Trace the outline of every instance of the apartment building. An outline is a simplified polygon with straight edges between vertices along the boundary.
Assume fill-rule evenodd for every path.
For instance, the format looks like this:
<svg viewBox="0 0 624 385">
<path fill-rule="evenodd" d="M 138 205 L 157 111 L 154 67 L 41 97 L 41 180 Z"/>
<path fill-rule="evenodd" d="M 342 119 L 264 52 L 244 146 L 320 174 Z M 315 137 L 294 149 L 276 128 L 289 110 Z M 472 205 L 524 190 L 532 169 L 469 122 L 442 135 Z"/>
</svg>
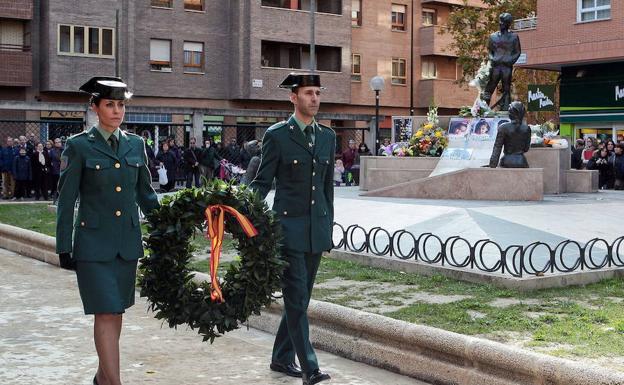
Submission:
<svg viewBox="0 0 624 385">
<path fill-rule="evenodd" d="M 288 92 L 276 87 L 290 71 L 310 70 L 312 15 L 314 19 L 314 47 L 316 67 L 325 86 L 321 119 L 333 126 L 367 128 L 374 113 L 374 95 L 369 86 L 370 78 L 379 75 L 385 78 L 386 86 L 381 95 L 381 126 L 388 128 L 393 115 L 423 114 L 433 101 L 443 114 L 451 114 L 475 99 L 474 91 L 459 87 L 455 82 L 459 75 L 455 55 L 447 49 L 450 37 L 441 33 L 452 6 L 463 4 L 462 0 L 318 0 L 315 15 L 310 14 L 311 0 L 152 0 L 103 2 L 94 0 L 0 0 L 0 25 L 5 26 L 2 4 L 19 5 L 27 11 L 12 11 L 11 29 L 21 24 L 23 39 L 10 44 L 23 47 L 17 56 L 29 65 L 6 64 L 11 71 L 0 71 L 0 98 L 22 100 L 29 104 L 84 103 L 86 98 L 75 90 L 92 75 L 119 75 L 128 83 L 135 95 L 128 109 L 127 120 L 130 124 L 164 127 L 183 124 L 205 127 L 206 132 L 220 125 L 240 125 L 269 124 L 287 116 L 292 107 L 287 100 Z M 29 118 L 83 119 L 81 111 L 71 113 L 27 112 Z M 3 76 L 14 80 L 12 85 L 3 84 Z M 26 40 L 32 40 L 32 53 L 28 51 Z M 480 1 L 470 0 L 470 6 L 481 6 Z M 0 55 L 9 55 L 4 49 Z"/>
<path fill-rule="evenodd" d="M 561 105 L 560 110 L 561 134 L 575 138 L 586 136 L 598 136 L 602 138 L 616 138 L 618 134 L 624 135 L 624 3 L 620 1 L 606 0 L 577 0 L 571 1 L 539 0 L 536 18 L 518 21 L 523 53 L 527 56 L 523 67 L 557 71 L 561 72 L 560 97 Z"/>
<path fill-rule="evenodd" d="M 33 18 L 33 2 L 26 0 L 0 0 L 0 100 L 24 100 L 27 89 L 32 86 L 33 73 L 31 45 L 31 22 Z M 23 118 L 23 114 L 12 111 L 0 111 L 0 118 Z"/>
</svg>

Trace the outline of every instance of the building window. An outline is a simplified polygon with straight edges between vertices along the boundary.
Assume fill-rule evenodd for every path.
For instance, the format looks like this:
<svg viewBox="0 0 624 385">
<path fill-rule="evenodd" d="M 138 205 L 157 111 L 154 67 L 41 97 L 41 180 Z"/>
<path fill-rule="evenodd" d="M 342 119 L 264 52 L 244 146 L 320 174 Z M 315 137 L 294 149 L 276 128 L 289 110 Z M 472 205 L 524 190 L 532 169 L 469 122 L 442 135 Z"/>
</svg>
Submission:
<svg viewBox="0 0 624 385">
<path fill-rule="evenodd" d="M 151 6 L 154 7 L 168 8 L 172 8 L 172 5 L 173 1 L 171 0 L 151 0 Z"/>
<path fill-rule="evenodd" d="M 392 4 L 392 31 L 406 31 L 406 22 L 405 18 L 407 5 Z"/>
<path fill-rule="evenodd" d="M 104 57 L 109 58 L 114 57 L 114 30 L 110 28 L 80 26 L 68 25 L 59 25 L 58 36 L 58 53 L 64 55 L 70 55 L 94 57 Z"/>
<path fill-rule="evenodd" d="M 184 72 L 197 73 L 204 73 L 203 66 L 204 62 L 203 47 L 203 43 L 191 42 L 184 42 Z"/>
<path fill-rule="evenodd" d="M 152 71 L 172 72 L 171 59 L 171 40 L 151 39 L 150 42 L 150 67 Z"/>
<path fill-rule="evenodd" d="M 352 26 L 362 26 L 362 10 L 361 12 L 362 1 L 360 0 L 352 0 Z"/>
<path fill-rule="evenodd" d="M 353 81 L 360 82 L 361 80 L 361 54 L 354 54 L 356 53 L 352 54 L 352 69 L 351 80 Z"/>
<path fill-rule="evenodd" d="M 589 21 L 609 19 L 611 18 L 611 0 L 578 0 L 578 14 L 577 19 L 582 22 Z"/>
<path fill-rule="evenodd" d="M 432 9 L 428 9 L 424 8 L 422 11 L 422 25 L 425 26 L 432 26 L 437 24 L 437 17 L 436 10 Z"/>
<path fill-rule="evenodd" d="M 424 79 L 432 79 L 437 78 L 437 71 L 435 62 L 427 60 L 423 60 L 421 64 L 421 77 Z"/>
<path fill-rule="evenodd" d="M 393 85 L 405 85 L 407 80 L 406 71 L 406 59 L 398 58 L 392 58 L 392 79 L 391 81 Z"/>
<path fill-rule="evenodd" d="M 184 0 L 184 8 L 185 10 L 198 11 L 204 11 L 204 1 L 202 0 Z"/>
</svg>

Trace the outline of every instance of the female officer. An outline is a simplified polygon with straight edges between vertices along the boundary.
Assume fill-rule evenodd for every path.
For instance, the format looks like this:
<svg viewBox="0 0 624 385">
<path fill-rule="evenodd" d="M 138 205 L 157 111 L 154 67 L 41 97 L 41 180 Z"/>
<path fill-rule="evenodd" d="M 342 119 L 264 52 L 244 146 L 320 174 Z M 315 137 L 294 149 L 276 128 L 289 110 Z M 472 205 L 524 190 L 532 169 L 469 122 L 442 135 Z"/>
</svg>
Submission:
<svg viewBox="0 0 624 385">
<path fill-rule="evenodd" d="M 94 338 L 99 364 L 93 383 L 101 385 L 120 385 L 119 340 L 122 324 L 122 315 L 126 309 L 134 304 L 137 261 L 143 254 L 137 204 L 145 214 L 159 206 L 156 194 L 151 186 L 151 179 L 147 164 L 145 145 L 140 136 L 124 132 L 119 129 L 125 113 L 125 103 L 131 96 L 121 79 L 112 77 L 93 77 L 79 89 L 91 95 L 91 107 L 98 117 L 99 123 L 88 130 L 69 138 L 62 154 L 57 215 L 57 240 L 56 249 L 62 267 L 76 270 L 79 291 L 83 303 L 85 314 L 94 314 Z M 78 195 L 80 199 L 76 220 L 74 224 L 74 208 Z"/>
</svg>

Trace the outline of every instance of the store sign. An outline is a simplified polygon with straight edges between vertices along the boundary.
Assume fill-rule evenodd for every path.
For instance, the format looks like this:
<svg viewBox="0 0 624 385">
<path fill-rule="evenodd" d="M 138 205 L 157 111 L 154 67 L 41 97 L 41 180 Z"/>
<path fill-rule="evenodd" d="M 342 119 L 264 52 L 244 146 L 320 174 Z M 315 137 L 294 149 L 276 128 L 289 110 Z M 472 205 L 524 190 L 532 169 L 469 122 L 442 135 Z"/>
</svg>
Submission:
<svg viewBox="0 0 624 385">
<path fill-rule="evenodd" d="M 528 111 L 555 111 L 554 99 L 555 100 L 555 85 L 528 85 Z"/>
<path fill-rule="evenodd" d="M 617 85 L 615 87 L 615 101 L 617 102 L 621 100 L 624 100 L 624 86 L 620 87 L 621 86 Z"/>
</svg>

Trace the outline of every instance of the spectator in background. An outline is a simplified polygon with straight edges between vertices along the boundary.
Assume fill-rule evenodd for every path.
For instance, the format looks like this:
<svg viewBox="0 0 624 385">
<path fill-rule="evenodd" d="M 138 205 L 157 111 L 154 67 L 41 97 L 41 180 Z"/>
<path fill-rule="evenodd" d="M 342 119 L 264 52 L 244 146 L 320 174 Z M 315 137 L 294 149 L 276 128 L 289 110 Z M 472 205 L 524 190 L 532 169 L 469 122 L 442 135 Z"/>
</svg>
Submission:
<svg viewBox="0 0 624 385">
<path fill-rule="evenodd" d="M 349 140 L 348 145 L 348 149 L 342 153 L 342 162 L 344 166 L 345 172 L 345 179 L 347 186 L 351 185 L 355 177 L 353 175 L 357 170 L 352 169 L 356 163 L 358 157 L 358 153 L 355 141 L 353 140 Z"/>
<path fill-rule="evenodd" d="M 572 169 L 581 170 L 583 167 L 583 163 L 582 154 L 584 147 L 585 143 L 584 143 L 583 139 L 577 139 L 575 144 L 575 148 L 572 150 L 571 159 L 571 167 Z"/>
<path fill-rule="evenodd" d="M 250 142 L 245 142 L 242 147 L 239 157 L 240 167 L 244 169 L 247 169 L 249 162 L 250 161 L 252 156 L 249 151 L 248 146 Z M 257 140 L 256 143 L 257 145 Z"/>
<path fill-rule="evenodd" d="M 26 190 L 30 184 L 30 182 L 32 179 L 32 173 L 30 157 L 27 155 L 27 151 L 25 146 L 19 148 L 18 156 L 14 158 L 13 163 L 13 174 L 15 178 L 15 193 L 14 200 L 21 200 L 26 194 Z"/>
<path fill-rule="evenodd" d="M 382 156 L 387 153 L 388 154 L 392 154 L 392 147 L 391 142 L 389 138 L 384 138 L 382 144 L 379 149 L 377 154 L 378 156 Z"/>
<path fill-rule="evenodd" d="M 343 180 L 345 169 L 342 160 L 338 159 L 335 160 L 334 173 L 334 178 L 333 178 L 335 186 L 340 186 Z"/>
<path fill-rule="evenodd" d="M 182 179 L 185 177 L 183 167 L 183 163 L 182 158 L 183 152 L 181 148 L 177 146 L 176 141 L 174 137 L 170 137 L 168 140 L 169 150 L 174 156 L 176 161 L 176 166 L 174 170 L 175 171 L 174 184 L 175 188 L 175 183 L 178 179 Z"/>
<path fill-rule="evenodd" d="M 150 133 L 147 129 L 142 131 L 141 135 L 145 143 L 146 154 L 148 159 L 147 163 L 152 179 L 156 176 L 156 166 L 157 164 L 153 147 L 155 142 L 150 138 Z"/>
<path fill-rule="evenodd" d="M 186 149 L 183 156 L 184 160 L 184 165 L 186 177 L 186 188 L 191 188 L 194 178 L 195 182 L 195 187 L 200 187 L 200 174 L 199 161 L 201 157 L 202 150 L 196 147 L 196 138 L 190 138 L 190 147 Z"/>
<path fill-rule="evenodd" d="M 219 162 L 219 158 L 216 153 L 216 149 L 212 144 L 210 139 L 206 139 L 204 143 L 204 147 L 202 150 L 200 160 L 200 171 L 201 175 L 209 181 L 215 176 L 214 171 L 218 166 Z"/>
<path fill-rule="evenodd" d="M 246 151 L 250 154 L 250 159 L 248 162 L 245 173 L 241 179 L 241 184 L 249 185 L 255 178 L 261 162 L 260 154 L 261 152 L 261 145 L 258 140 L 253 140 L 246 143 Z"/>
<path fill-rule="evenodd" d="M 6 146 L 0 147 L 0 170 L 2 174 L 2 187 L 3 199 L 7 200 L 13 198 L 14 194 L 15 186 L 15 181 L 13 173 L 13 161 L 16 155 L 15 150 L 13 146 L 13 138 L 7 136 L 6 142 Z"/>
<path fill-rule="evenodd" d="M 614 166 L 614 190 L 624 190 L 624 145 L 616 144 L 614 147 L 613 168 Z"/>
<path fill-rule="evenodd" d="M 55 198 L 59 195 L 57 189 L 60 173 L 61 159 L 61 155 L 63 151 L 63 144 L 61 138 L 55 138 L 53 144 L 54 144 L 52 149 L 48 151 L 50 162 L 50 189 L 52 197 Z"/>
<path fill-rule="evenodd" d="M 608 152 L 606 148 L 602 148 L 588 163 L 588 169 L 599 170 L 599 189 L 609 189 L 613 188 L 613 172 L 612 168 L 609 164 L 608 159 Z"/>
<path fill-rule="evenodd" d="M 594 157 L 594 153 L 596 152 L 596 147 L 595 142 L 592 137 L 588 137 L 586 138 L 585 139 L 585 147 L 583 151 L 582 152 L 582 156 L 583 164 L 586 166 L 584 167 L 589 169 L 589 164 L 590 160 Z"/>
<path fill-rule="evenodd" d="M 372 156 L 372 154 L 366 143 L 362 142 L 361 142 L 358 148 L 358 154 L 360 157 L 363 156 Z"/>
<path fill-rule="evenodd" d="M 48 200 L 48 190 L 50 170 L 51 167 L 48 153 L 45 151 L 42 143 L 38 143 L 36 146 L 31 158 L 32 182 L 32 186 L 34 190 L 34 195 L 36 200 L 39 200 L 42 195 L 44 200 Z"/>
<path fill-rule="evenodd" d="M 235 138 L 231 138 L 230 142 L 226 148 L 226 153 L 225 158 L 231 163 L 238 165 L 240 156 L 241 149 L 237 142 Z"/>
<path fill-rule="evenodd" d="M 177 162 L 174 153 L 170 149 L 168 141 L 164 141 L 160 150 L 156 158 L 159 163 L 160 167 L 165 167 L 168 181 L 167 185 L 160 185 L 160 188 L 166 192 L 171 191 L 175 186 L 175 178 L 176 174 Z"/>
</svg>

